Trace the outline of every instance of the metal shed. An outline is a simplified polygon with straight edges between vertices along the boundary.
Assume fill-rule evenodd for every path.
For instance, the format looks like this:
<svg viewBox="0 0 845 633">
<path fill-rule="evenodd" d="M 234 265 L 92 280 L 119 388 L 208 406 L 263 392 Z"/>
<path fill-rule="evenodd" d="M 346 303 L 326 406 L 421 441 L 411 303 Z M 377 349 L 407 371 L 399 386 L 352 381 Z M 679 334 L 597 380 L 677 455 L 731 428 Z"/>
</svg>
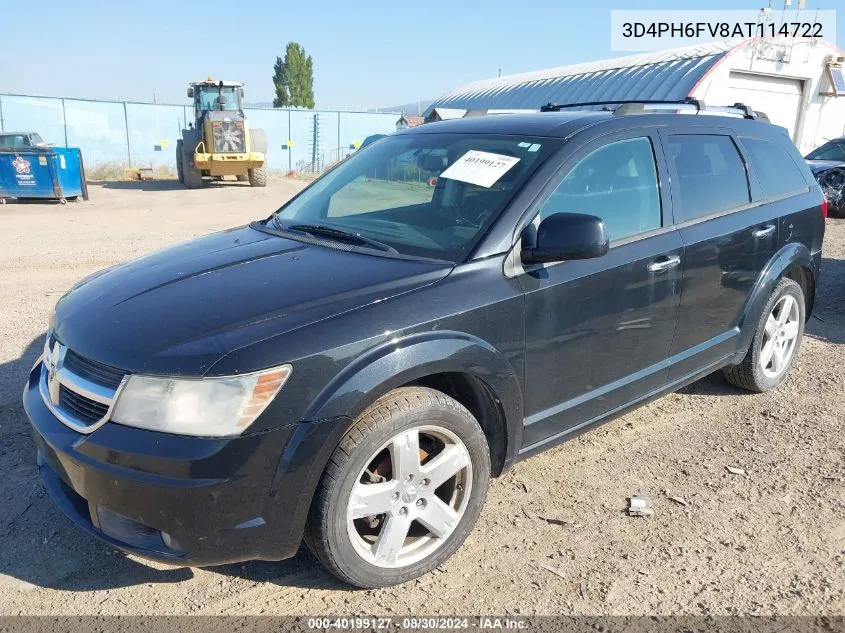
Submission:
<svg viewBox="0 0 845 633">
<path fill-rule="evenodd" d="M 717 106 L 742 102 L 766 113 L 773 122 L 786 128 L 803 153 L 808 151 L 830 137 L 845 134 L 845 91 L 838 91 L 836 84 L 845 63 L 845 53 L 832 44 L 819 40 L 813 41 L 778 39 L 737 39 L 584 63 L 473 82 L 440 97 L 426 110 L 426 115 L 436 108 L 465 109 L 535 109 L 546 103 L 575 103 L 605 100 L 677 100 L 694 97 Z"/>
</svg>

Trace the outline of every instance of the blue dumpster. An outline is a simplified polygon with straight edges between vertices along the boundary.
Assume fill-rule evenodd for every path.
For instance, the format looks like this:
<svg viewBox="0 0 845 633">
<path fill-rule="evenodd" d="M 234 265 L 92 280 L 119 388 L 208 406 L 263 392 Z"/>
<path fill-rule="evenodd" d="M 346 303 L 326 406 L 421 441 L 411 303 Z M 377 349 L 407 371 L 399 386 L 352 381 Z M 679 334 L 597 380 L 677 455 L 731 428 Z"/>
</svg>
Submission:
<svg viewBox="0 0 845 633">
<path fill-rule="evenodd" d="M 81 154 L 79 148 L 51 147 L 29 147 L 25 148 L 8 148 L 0 149 L 0 203 L 7 198 L 27 199 L 31 198 L 57 200 L 63 203 L 68 199 L 79 198 L 88 200 L 88 193 Z"/>
</svg>

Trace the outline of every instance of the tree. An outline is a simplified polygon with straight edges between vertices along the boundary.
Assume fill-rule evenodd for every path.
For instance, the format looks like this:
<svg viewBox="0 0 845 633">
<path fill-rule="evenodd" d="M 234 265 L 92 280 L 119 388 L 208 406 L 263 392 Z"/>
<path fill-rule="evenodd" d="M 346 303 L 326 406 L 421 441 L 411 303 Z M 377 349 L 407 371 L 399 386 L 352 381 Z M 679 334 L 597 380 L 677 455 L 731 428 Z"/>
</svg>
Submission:
<svg viewBox="0 0 845 633">
<path fill-rule="evenodd" d="M 284 107 L 291 106 L 295 107 L 314 108 L 315 104 L 313 89 L 313 62 L 311 56 L 306 54 L 304 49 L 298 42 L 288 42 L 286 49 L 284 59 L 277 57 L 274 67 L 273 81 L 275 89 L 274 107 Z"/>
<path fill-rule="evenodd" d="M 277 57 L 274 67 L 273 81 L 275 89 L 275 96 L 273 102 L 273 107 L 278 108 L 290 105 L 290 100 L 285 81 L 285 66 L 281 57 Z"/>
</svg>

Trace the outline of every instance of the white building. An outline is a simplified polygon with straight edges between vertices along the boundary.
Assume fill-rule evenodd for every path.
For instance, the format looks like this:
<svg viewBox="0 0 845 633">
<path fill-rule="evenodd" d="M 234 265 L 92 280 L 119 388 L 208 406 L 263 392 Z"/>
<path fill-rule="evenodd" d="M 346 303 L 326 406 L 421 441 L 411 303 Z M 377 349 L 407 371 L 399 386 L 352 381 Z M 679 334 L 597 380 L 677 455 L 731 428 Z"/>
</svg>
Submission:
<svg viewBox="0 0 845 633">
<path fill-rule="evenodd" d="M 435 108 L 474 110 L 483 109 L 536 109 L 549 102 L 560 104 L 608 100 L 681 100 L 688 97 L 699 99 L 710 105 L 730 105 L 741 102 L 768 115 L 772 122 L 786 128 L 801 152 L 805 154 L 829 138 L 845 135 L 845 52 L 826 41 L 779 39 L 734 40 L 610 59 L 479 81 L 461 87 L 435 100 L 426 113 Z"/>
</svg>

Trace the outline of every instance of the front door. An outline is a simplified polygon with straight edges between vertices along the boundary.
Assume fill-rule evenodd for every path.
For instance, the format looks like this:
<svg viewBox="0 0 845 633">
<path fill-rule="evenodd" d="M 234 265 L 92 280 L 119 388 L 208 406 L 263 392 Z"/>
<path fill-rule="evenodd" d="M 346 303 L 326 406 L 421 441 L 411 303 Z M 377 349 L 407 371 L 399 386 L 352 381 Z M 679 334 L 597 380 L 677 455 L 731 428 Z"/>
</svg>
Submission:
<svg viewBox="0 0 845 633">
<path fill-rule="evenodd" d="M 526 300 L 525 424 L 524 447 L 536 446 L 595 420 L 665 385 L 669 353 L 676 323 L 683 266 L 683 250 L 680 236 L 672 227 L 669 199 L 660 183 L 666 182 L 665 163 L 660 158 L 657 134 L 648 131 L 628 132 L 595 139 L 567 160 L 554 187 L 541 206 L 535 224 L 554 212 L 581 212 L 603 217 L 611 243 L 609 253 L 597 259 L 562 262 L 526 270 L 520 277 Z"/>
</svg>

